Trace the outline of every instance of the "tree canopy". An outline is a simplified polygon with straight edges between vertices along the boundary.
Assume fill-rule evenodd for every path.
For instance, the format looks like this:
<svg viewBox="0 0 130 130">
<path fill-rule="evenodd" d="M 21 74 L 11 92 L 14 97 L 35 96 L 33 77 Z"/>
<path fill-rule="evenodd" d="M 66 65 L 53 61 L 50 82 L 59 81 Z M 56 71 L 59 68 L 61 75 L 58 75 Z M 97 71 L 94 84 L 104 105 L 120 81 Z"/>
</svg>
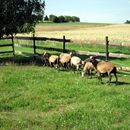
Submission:
<svg viewBox="0 0 130 130">
<path fill-rule="evenodd" d="M 126 20 L 125 24 L 130 24 L 130 20 Z"/>
<path fill-rule="evenodd" d="M 34 32 L 34 28 L 37 22 L 43 19 L 44 12 L 45 2 L 44 0 L 0 0 L 0 37 L 3 37 L 5 35 L 12 35 L 21 32 Z"/>
<path fill-rule="evenodd" d="M 58 16 L 52 14 L 50 15 L 49 16 L 48 20 L 46 17 L 48 17 L 48 16 L 45 16 L 44 21 L 50 21 L 55 23 L 59 23 L 70 22 L 80 22 L 80 18 L 76 16 L 62 16 L 64 15 Z"/>
</svg>

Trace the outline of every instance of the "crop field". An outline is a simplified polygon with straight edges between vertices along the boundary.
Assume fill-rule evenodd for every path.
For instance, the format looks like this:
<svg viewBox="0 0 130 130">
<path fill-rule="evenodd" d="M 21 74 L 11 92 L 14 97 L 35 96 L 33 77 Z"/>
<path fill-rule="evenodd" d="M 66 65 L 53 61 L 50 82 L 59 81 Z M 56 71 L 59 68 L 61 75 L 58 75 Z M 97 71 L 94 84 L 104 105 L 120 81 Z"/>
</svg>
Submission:
<svg viewBox="0 0 130 130">
<path fill-rule="evenodd" d="M 68 38 L 72 40 L 73 42 L 78 43 L 83 43 L 98 44 L 104 44 L 105 42 L 105 37 L 108 36 L 110 41 L 111 46 L 112 44 L 117 45 L 121 45 L 130 46 L 130 25 L 126 24 L 114 24 L 90 23 L 71 23 L 59 24 L 45 23 L 41 23 L 36 26 L 36 36 L 53 37 L 58 38 L 62 38 L 64 34 L 65 35 L 67 39 Z M 28 33 L 27 35 L 29 35 Z"/>
<path fill-rule="evenodd" d="M 108 77 L 103 77 L 103 83 L 99 82 L 97 75 L 93 75 L 92 79 L 87 78 L 87 76 L 82 79 L 80 71 L 75 73 L 71 70 L 61 70 L 49 67 L 42 66 L 38 61 L 39 60 L 34 61 L 33 57 L 31 57 L 20 55 L 12 56 L 12 54 L 0 54 L 0 126 L 0 130 L 129 130 L 130 128 L 130 72 L 119 70 L 117 74 L 119 82 L 115 85 L 115 79 L 113 75 L 112 82 L 108 85 Z M 108 35 L 110 39 L 110 43 L 116 43 L 120 45 L 123 43 L 130 43 L 130 26 L 128 25 L 97 24 L 93 23 L 69 23 L 63 24 L 41 23 L 36 26 L 36 36 L 53 37 L 62 38 L 64 34 L 68 38 L 72 39 L 73 42 L 66 44 L 66 49 L 97 52 L 104 52 L 105 48 L 103 44 L 105 36 Z M 126 46 L 116 46 L 110 45 L 109 52 L 120 53 L 130 55 L 130 47 Z M 116 65 L 130 67 L 130 58 L 124 58 L 110 57 L 110 61 Z M 62 44 L 55 42 L 48 42 L 50 41 L 42 42 L 40 41 L 35 43 L 40 46 L 62 48 Z M 14 47 L 18 50 L 33 53 L 33 49 L 18 47 Z M 32 41 L 23 41 L 15 40 L 15 43 L 31 45 Z M 4 44 L 9 43 L 9 40 L 1 40 L 0 44 Z M 89 57 L 85 55 L 78 55 L 83 60 Z M 9 50 L 13 49 L 6 47 L 1 49 L 0 51 Z M 49 53 L 59 55 L 59 52 L 52 51 Z M 42 53 L 46 50 L 37 50 L 37 52 Z M 104 57 L 97 57 L 104 60 Z M 29 36 L 30 34 L 23 34 Z"/>
<path fill-rule="evenodd" d="M 127 44 L 125 45 L 130 45 L 130 25 L 105 25 L 107 26 L 103 26 L 89 27 L 91 26 L 85 27 L 86 26 L 80 28 L 76 27 L 73 29 L 68 30 L 64 31 L 44 31 L 44 27 L 41 31 L 42 27 L 40 27 L 40 32 L 38 27 L 35 33 L 39 36 L 43 36 L 42 35 L 46 37 L 57 37 L 59 38 L 63 36 L 64 35 L 68 38 L 75 42 L 80 43 L 95 43 L 104 44 L 105 42 L 105 37 L 108 36 L 110 40 L 110 44 L 120 45 Z"/>
</svg>

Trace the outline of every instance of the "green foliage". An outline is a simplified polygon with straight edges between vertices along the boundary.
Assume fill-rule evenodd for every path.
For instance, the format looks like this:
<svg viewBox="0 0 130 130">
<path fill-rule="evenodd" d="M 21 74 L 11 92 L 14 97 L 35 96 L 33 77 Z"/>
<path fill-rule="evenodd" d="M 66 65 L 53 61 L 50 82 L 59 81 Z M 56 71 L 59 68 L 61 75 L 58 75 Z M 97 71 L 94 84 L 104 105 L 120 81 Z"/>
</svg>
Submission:
<svg viewBox="0 0 130 130">
<path fill-rule="evenodd" d="M 1 0 L 0 5 L 0 37 L 2 37 L 4 35 L 12 35 L 21 32 L 29 32 L 34 31 L 34 27 L 37 21 L 42 20 L 42 19 L 44 12 L 44 10 L 45 2 L 40 0 Z"/>
<path fill-rule="evenodd" d="M 44 21 L 49 21 L 49 19 L 47 15 L 44 17 Z"/>
<path fill-rule="evenodd" d="M 130 20 L 126 20 L 125 24 L 130 24 Z"/>
<path fill-rule="evenodd" d="M 62 23 L 66 22 L 65 19 L 65 17 L 63 16 L 59 16 L 58 19 L 58 23 Z"/>
<path fill-rule="evenodd" d="M 58 16 L 52 14 L 50 15 L 49 16 L 49 21 L 51 21 L 55 23 L 59 23 L 72 22 L 80 22 L 80 18 L 75 16 L 62 16 L 62 15 L 58 17 Z"/>
</svg>

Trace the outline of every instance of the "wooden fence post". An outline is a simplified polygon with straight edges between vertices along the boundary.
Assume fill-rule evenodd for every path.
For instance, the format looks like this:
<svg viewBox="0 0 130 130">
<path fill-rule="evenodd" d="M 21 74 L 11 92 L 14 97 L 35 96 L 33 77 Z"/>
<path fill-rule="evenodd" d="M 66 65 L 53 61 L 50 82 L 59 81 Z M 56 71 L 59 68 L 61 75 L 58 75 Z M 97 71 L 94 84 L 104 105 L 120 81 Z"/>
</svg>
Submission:
<svg viewBox="0 0 130 130">
<path fill-rule="evenodd" d="M 65 52 L 65 42 L 66 44 L 65 36 L 63 36 L 63 52 Z"/>
<path fill-rule="evenodd" d="M 106 61 L 108 61 L 109 55 L 109 42 L 108 37 L 107 35 L 105 39 L 106 41 Z"/>
<path fill-rule="evenodd" d="M 33 42 L 34 52 L 34 56 L 36 53 L 36 49 L 35 38 L 35 34 L 33 34 Z"/>
<path fill-rule="evenodd" d="M 11 35 L 12 37 L 11 36 L 12 44 L 13 54 L 15 57 L 15 53 L 14 44 L 14 39 L 13 34 Z"/>
</svg>

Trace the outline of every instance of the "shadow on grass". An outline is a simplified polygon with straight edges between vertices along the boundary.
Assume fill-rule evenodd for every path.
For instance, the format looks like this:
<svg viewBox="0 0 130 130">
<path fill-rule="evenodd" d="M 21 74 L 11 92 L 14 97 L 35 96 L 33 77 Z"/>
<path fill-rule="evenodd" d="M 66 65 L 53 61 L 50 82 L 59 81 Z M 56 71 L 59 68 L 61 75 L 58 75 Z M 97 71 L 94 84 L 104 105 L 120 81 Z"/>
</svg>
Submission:
<svg viewBox="0 0 130 130">
<path fill-rule="evenodd" d="M 130 88 L 130 82 L 124 82 L 118 81 L 117 85 L 128 85 Z"/>
<path fill-rule="evenodd" d="M 35 63 L 35 64 L 41 66 L 39 65 L 43 65 L 42 64 L 41 60 L 36 57 L 30 56 L 23 56 L 19 55 L 13 56 L 7 56 L 9 55 L 1 57 L 0 58 L 0 65 L 5 65 L 9 63 L 20 65 L 25 65 Z M 84 60 L 90 57 L 91 56 L 93 55 L 78 55 L 74 54 L 74 56 L 78 56 L 79 57 L 83 60 Z M 128 59 L 124 58 L 120 58 L 114 57 L 109 57 L 110 60 L 117 60 L 118 59 L 122 61 L 122 62 Z M 105 56 L 97 56 L 97 58 L 101 60 L 105 60 Z"/>
<path fill-rule="evenodd" d="M 9 56 L 5 57 L 1 57 L 0 60 L 0 64 L 1 66 L 8 65 L 29 65 L 34 63 L 34 58 L 32 56 L 28 57 L 22 56 Z"/>
<path fill-rule="evenodd" d="M 91 56 L 95 56 L 93 55 L 82 55 L 76 54 L 78 55 L 74 55 L 79 57 L 83 60 L 84 60 L 90 57 Z M 118 60 L 118 59 L 122 61 L 124 61 L 128 59 L 129 58 L 123 58 L 113 57 L 109 57 L 108 61 L 109 60 Z M 104 56 L 96 56 L 96 58 L 102 60 L 106 60 L 106 57 Z"/>
</svg>

